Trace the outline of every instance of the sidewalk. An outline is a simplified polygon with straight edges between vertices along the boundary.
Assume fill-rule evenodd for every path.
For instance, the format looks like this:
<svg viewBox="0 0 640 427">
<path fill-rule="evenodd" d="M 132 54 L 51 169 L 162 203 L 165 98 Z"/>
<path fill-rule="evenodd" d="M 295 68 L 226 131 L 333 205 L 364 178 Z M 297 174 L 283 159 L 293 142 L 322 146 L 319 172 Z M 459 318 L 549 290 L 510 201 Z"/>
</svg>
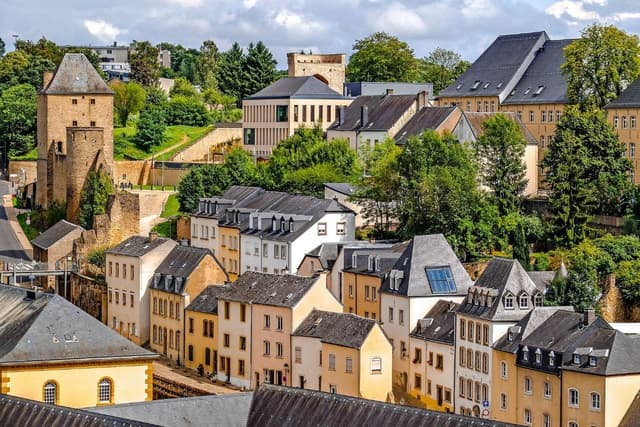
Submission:
<svg viewBox="0 0 640 427">
<path fill-rule="evenodd" d="M 13 207 L 12 199 L 12 195 L 4 195 L 3 198 L 3 205 L 9 222 L 18 241 L 27 255 L 31 258 L 33 257 L 33 248 L 30 242 L 24 233 L 17 219 L 17 215 L 22 211 Z"/>
<path fill-rule="evenodd" d="M 212 394 L 227 394 L 240 392 L 240 390 L 231 386 L 213 382 L 204 377 L 199 376 L 196 372 L 184 367 L 176 367 L 175 361 L 164 357 L 153 362 L 153 374 L 172 381 L 184 384 L 194 388 L 202 390 L 207 393 Z"/>
</svg>

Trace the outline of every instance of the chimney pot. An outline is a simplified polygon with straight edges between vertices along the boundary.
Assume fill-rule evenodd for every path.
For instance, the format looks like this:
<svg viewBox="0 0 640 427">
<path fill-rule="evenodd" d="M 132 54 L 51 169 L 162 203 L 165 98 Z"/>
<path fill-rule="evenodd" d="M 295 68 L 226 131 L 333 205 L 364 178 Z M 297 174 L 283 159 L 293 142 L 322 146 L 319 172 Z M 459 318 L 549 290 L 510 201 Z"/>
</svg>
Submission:
<svg viewBox="0 0 640 427">
<path fill-rule="evenodd" d="M 386 95 L 393 95 L 394 93 L 394 89 L 392 88 L 387 88 L 386 91 Z"/>
<path fill-rule="evenodd" d="M 153 241 L 157 239 L 158 237 L 158 233 L 154 231 L 150 231 L 152 232 L 149 232 L 149 241 Z"/>
<path fill-rule="evenodd" d="M 585 326 L 587 326 L 591 324 L 596 318 L 596 314 L 594 309 L 585 309 L 584 314 L 584 322 Z"/>
</svg>

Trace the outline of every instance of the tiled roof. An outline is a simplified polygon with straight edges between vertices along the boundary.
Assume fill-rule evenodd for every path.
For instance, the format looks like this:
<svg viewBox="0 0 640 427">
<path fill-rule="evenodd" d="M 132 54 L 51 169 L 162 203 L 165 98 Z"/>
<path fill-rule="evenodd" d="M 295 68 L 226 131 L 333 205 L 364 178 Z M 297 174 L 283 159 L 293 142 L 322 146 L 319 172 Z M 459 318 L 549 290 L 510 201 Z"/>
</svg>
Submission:
<svg viewBox="0 0 640 427">
<path fill-rule="evenodd" d="M 423 107 L 400 129 L 394 137 L 397 144 L 400 145 L 404 145 L 410 137 L 420 134 L 426 130 L 431 129 L 436 129 L 455 111 L 456 107 Z"/>
<path fill-rule="evenodd" d="M 142 236 L 132 236 L 114 247 L 108 250 L 106 254 L 122 255 L 126 256 L 139 257 L 144 256 L 163 244 L 171 240 L 167 238 L 158 237 L 151 241 L 148 237 Z"/>
<path fill-rule="evenodd" d="M 211 256 L 217 264 L 217 261 L 209 249 L 188 246 L 178 245 L 170 252 L 156 269 L 152 283 L 151 288 L 180 295 L 183 292 L 189 277 L 194 270 L 198 267 L 206 256 Z"/>
<path fill-rule="evenodd" d="M 151 424 L 104 414 L 98 414 L 87 410 L 77 409 L 56 405 L 49 405 L 41 402 L 8 395 L 0 394 L 0 418 L 2 425 L 20 427 L 64 427 L 71 426 L 94 427 L 159 427 L 159 424 Z"/>
<path fill-rule="evenodd" d="M 455 311 L 459 304 L 444 300 L 439 300 L 423 318 L 418 320 L 418 322 L 410 334 L 410 336 L 421 339 L 431 341 L 435 341 L 453 345 L 454 344 L 455 318 Z"/>
<path fill-rule="evenodd" d="M 278 80 L 269 86 L 254 94 L 245 99 L 249 100 L 260 99 L 299 98 L 302 99 L 348 99 L 341 94 L 333 90 L 329 86 L 313 76 L 305 77 L 285 77 Z"/>
<path fill-rule="evenodd" d="M 301 425 L 316 426 L 351 427 L 355 424 L 364 426 L 391 427 L 404 426 L 421 427 L 508 427 L 513 425 L 492 420 L 421 409 L 340 395 L 290 387 L 284 387 L 262 384 L 254 393 L 247 425 L 249 427 L 296 427 Z"/>
<path fill-rule="evenodd" d="M 52 80 L 42 91 L 42 93 L 51 94 L 113 94 L 113 92 L 101 77 L 86 57 L 82 54 L 77 54 L 67 53 L 64 57 L 56 70 Z"/>
<path fill-rule="evenodd" d="M 628 86 L 619 96 L 604 107 L 605 109 L 614 108 L 636 108 L 640 107 L 640 79 L 637 79 Z"/>
<path fill-rule="evenodd" d="M 372 329 L 376 324 L 375 320 L 362 317 L 349 313 L 342 313 L 322 311 L 314 309 L 300 324 L 291 336 L 298 336 L 318 338 L 323 342 L 330 344 L 346 347 L 359 349 L 363 344 Z"/>
<path fill-rule="evenodd" d="M 329 128 L 329 130 L 342 131 L 387 131 L 392 128 L 405 113 L 416 104 L 417 100 L 415 95 L 374 95 L 372 96 L 361 96 L 355 99 L 349 106 L 345 107 L 344 118 L 344 122 L 340 124 L 339 119 L 340 115 L 337 113 L 337 119 Z M 366 105 L 368 118 L 367 123 L 361 123 L 361 110 Z"/>
<path fill-rule="evenodd" d="M 156 354 L 139 347 L 58 295 L 28 291 L 24 289 L 0 285 L 0 365 L 11 365 L 53 363 L 71 363 L 90 360 L 145 359 L 157 358 Z"/>
<path fill-rule="evenodd" d="M 84 229 L 78 225 L 74 224 L 62 219 L 31 241 L 33 245 L 46 250 L 75 230 L 84 231 Z"/>
<path fill-rule="evenodd" d="M 218 314 L 218 297 L 227 289 L 223 286 L 217 285 L 210 285 L 201 292 L 185 309 L 186 310 L 214 314 Z"/>
<path fill-rule="evenodd" d="M 218 296 L 219 299 L 256 304 L 285 307 L 294 307 L 303 297 L 315 283 L 319 280 L 318 276 L 308 277 L 304 277 L 293 275 L 279 275 L 247 271 L 238 277 L 236 281 L 229 285 L 225 285 L 225 291 Z"/>
<path fill-rule="evenodd" d="M 528 145 L 533 145 L 537 146 L 537 140 L 515 113 L 511 112 L 463 112 L 463 115 L 467 120 L 476 139 L 483 134 L 482 124 L 487 120 L 499 114 L 502 114 L 516 123 L 522 132 Z"/>
</svg>

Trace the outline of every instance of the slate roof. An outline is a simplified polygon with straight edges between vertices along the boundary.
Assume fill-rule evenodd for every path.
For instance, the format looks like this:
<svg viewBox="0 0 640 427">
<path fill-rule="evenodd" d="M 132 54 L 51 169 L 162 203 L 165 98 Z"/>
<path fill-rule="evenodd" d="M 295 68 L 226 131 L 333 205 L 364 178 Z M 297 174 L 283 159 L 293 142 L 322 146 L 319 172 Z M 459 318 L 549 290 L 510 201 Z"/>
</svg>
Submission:
<svg viewBox="0 0 640 427">
<path fill-rule="evenodd" d="M 372 329 L 376 324 L 376 320 L 362 317 L 349 313 L 328 312 L 314 309 L 300 324 L 293 333 L 292 336 L 319 338 L 322 342 L 345 347 L 358 349 L 362 346 Z"/>
<path fill-rule="evenodd" d="M 109 254 L 120 255 L 136 257 L 140 257 L 144 256 L 171 239 L 158 237 L 151 241 L 148 237 L 142 236 L 132 236 L 110 249 L 105 253 Z"/>
<path fill-rule="evenodd" d="M 534 58 L 535 53 L 541 48 L 548 39 L 547 33 L 543 31 L 538 32 L 503 35 L 499 36 L 463 74 L 450 86 L 440 92 L 439 97 L 492 96 L 498 96 L 503 101 L 522 76 Z M 479 82 L 475 88 L 475 82 Z"/>
<path fill-rule="evenodd" d="M 33 245 L 45 250 L 49 248 L 75 230 L 84 231 L 82 227 L 62 219 L 31 241 Z"/>
<path fill-rule="evenodd" d="M 522 121 L 518 118 L 516 114 L 512 112 L 463 112 L 463 115 L 466 119 L 476 139 L 480 137 L 483 133 L 482 123 L 498 114 L 502 114 L 506 116 L 517 124 L 522 132 L 528 145 L 537 145 L 537 140 Z"/>
<path fill-rule="evenodd" d="M 337 120 L 327 129 L 338 131 L 387 131 L 392 128 L 405 113 L 416 104 L 417 100 L 415 95 L 376 95 L 372 96 L 361 96 L 355 99 L 349 106 L 345 107 L 344 118 L 344 122 L 340 124 L 339 119 L 340 115 L 337 113 Z M 364 124 L 361 123 L 361 108 L 366 105 L 368 112 L 368 122 Z"/>
<path fill-rule="evenodd" d="M 635 427 L 640 425 L 640 390 L 634 398 L 631 403 L 619 425 L 619 427 Z"/>
<path fill-rule="evenodd" d="M 565 61 L 564 48 L 574 40 L 566 39 L 564 40 L 547 40 L 538 52 L 522 77 L 503 102 L 504 105 L 515 104 L 550 104 L 554 103 L 563 104 L 568 102 L 567 93 L 567 82 L 565 77 L 560 70 Z M 540 87 L 543 88 L 541 92 L 537 93 Z"/>
<path fill-rule="evenodd" d="M 344 267 L 342 271 L 381 277 L 385 277 L 394 266 L 409 244 L 409 241 L 393 245 L 381 244 L 377 244 L 369 246 L 359 247 L 349 247 L 344 250 Z M 375 261 L 376 257 L 378 260 L 378 266 L 377 271 Z M 353 264 L 355 254 L 356 265 Z M 370 256 L 372 260 L 371 266 L 369 260 Z"/>
<path fill-rule="evenodd" d="M 527 271 L 527 273 L 538 289 L 544 293 L 559 272 L 553 271 Z"/>
<path fill-rule="evenodd" d="M 67 53 L 59 64 L 51 81 L 41 92 L 47 94 L 113 94 L 113 92 L 101 77 L 89 61 L 84 54 L 74 53 Z"/>
<path fill-rule="evenodd" d="M 217 262 L 211 251 L 206 248 L 202 248 L 180 245 L 174 247 L 156 269 L 152 283 L 151 288 L 180 295 L 184 292 L 185 287 L 189 277 L 206 256 L 211 256 Z"/>
<path fill-rule="evenodd" d="M 417 324 L 411 332 L 410 336 L 416 338 L 429 341 L 434 341 L 452 345 L 454 344 L 455 332 L 455 311 L 459 304 L 444 300 L 439 300 L 423 318 L 418 320 Z"/>
<path fill-rule="evenodd" d="M 239 302 L 292 308 L 300 301 L 309 290 L 318 280 L 319 276 L 306 277 L 291 275 L 279 275 L 247 271 L 238 277 L 234 283 L 225 286 L 225 291 L 217 297 L 220 299 Z"/>
<path fill-rule="evenodd" d="M 352 196 L 355 190 L 354 186 L 352 184 L 346 183 L 324 183 L 325 188 L 328 188 L 339 193 L 349 196 Z"/>
<path fill-rule="evenodd" d="M 332 269 L 335 262 L 337 258 L 340 247 L 338 243 L 323 243 L 305 255 L 311 257 L 318 259 L 320 263 L 324 270 L 328 270 Z"/>
<path fill-rule="evenodd" d="M 215 285 L 210 285 L 201 292 L 185 309 L 186 310 L 206 313 L 218 315 L 218 298 L 225 290 L 225 286 Z"/>
<path fill-rule="evenodd" d="M 284 98 L 307 99 L 348 99 L 348 98 L 330 88 L 329 86 L 313 76 L 307 76 L 305 77 L 285 77 L 278 80 L 269 86 L 246 98 L 246 100 L 265 99 L 280 99 Z"/>
<path fill-rule="evenodd" d="M 203 217 L 217 217 L 223 209 L 231 207 L 236 203 L 251 198 L 266 191 L 262 189 L 263 188 L 233 185 L 220 196 L 200 199 L 197 210 L 194 212 L 194 216 Z"/>
<path fill-rule="evenodd" d="M 385 279 L 381 288 L 381 292 L 411 297 L 419 297 L 439 295 L 444 294 L 434 294 L 428 280 L 426 272 L 426 267 L 449 267 L 451 271 L 456 287 L 456 292 L 445 295 L 465 295 L 472 282 L 464 268 L 445 238 L 442 234 L 434 234 L 414 237 L 394 266 L 391 272 Z M 394 286 L 394 274 L 397 278 L 399 273 L 402 277 L 398 289 Z"/>
<path fill-rule="evenodd" d="M 628 86 L 617 98 L 613 100 L 604 107 L 605 109 L 614 108 L 636 108 L 640 107 L 640 79 L 637 79 Z"/>
<path fill-rule="evenodd" d="M 364 426 L 389 427 L 403 426 L 422 427 L 506 427 L 514 425 L 497 421 L 421 409 L 340 395 L 290 387 L 261 384 L 254 394 L 247 423 L 247 427 L 291 427 L 303 425 L 318 426 L 351 427 L 354 423 Z"/>
<path fill-rule="evenodd" d="M 165 426 L 178 427 L 209 427 L 213 425 L 221 427 L 244 427 L 247 421 L 253 393 L 235 393 L 231 394 L 212 395 L 197 397 L 165 399 L 137 403 L 119 404 L 92 408 L 88 411 L 101 414 L 113 415 L 143 422 L 148 422 Z"/>
<path fill-rule="evenodd" d="M 131 420 L 110 415 L 100 414 L 90 411 L 55 405 L 49 405 L 41 402 L 8 395 L 0 394 L 0 419 L 3 425 L 9 425 L 17 427 L 91 427 L 159 427 L 159 424 L 152 424 Z"/>
<path fill-rule="evenodd" d="M 429 129 L 436 129 L 455 111 L 456 107 L 423 107 L 400 129 L 394 137 L 397 145 L 404 145 L 410 137 L 418 135 Z"/>
<path fill-rule="evenodd" d="M 155 359 L 157 355 L 134 344 L 60 296 L 46 293 L 37 293 L 20 288 L 0 285 L 0 365 L 14 365 L 52 363 L 67 363 L 121 359 Z"/>
</svg>

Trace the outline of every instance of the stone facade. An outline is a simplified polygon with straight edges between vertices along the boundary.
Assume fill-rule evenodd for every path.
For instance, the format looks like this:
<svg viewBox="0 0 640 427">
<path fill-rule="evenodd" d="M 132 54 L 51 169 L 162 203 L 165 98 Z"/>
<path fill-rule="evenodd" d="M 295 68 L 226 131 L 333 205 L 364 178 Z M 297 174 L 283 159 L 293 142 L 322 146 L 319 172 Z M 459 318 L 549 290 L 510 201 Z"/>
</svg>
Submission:
<svg viewBox="0 0 640 427">
<path fill-rule="evenodd" d="M 343 86 L 345 81 L 346 61 L 346 54 L 308 54 L 291 52 L 287 54 L 288 68 L 288 77 L 314 76 L 327 84 L 332 89 L 339 93 L 343 93 Z"/>
<path fill-rule="evenodd" d="M 90 277 L 73 272 L 70 276 L 71 290 L 71 302 L 83 310 L 103 323 L 107 325 L 107 288 L 106 283 Z"/>
<path fill-rule="evenodd" d="M 111 246 L 119 243 L 129 237 L 138 233 L 140 229 L 140 198 L 139 194 L 124 192 L 119 192 L 114 195 L 110 195 L 107 204 L 106 214 L 97 215 L 94 220 L 94 227 L 99 238 L 99 244 L 105 246 Z"/>
</svg>

